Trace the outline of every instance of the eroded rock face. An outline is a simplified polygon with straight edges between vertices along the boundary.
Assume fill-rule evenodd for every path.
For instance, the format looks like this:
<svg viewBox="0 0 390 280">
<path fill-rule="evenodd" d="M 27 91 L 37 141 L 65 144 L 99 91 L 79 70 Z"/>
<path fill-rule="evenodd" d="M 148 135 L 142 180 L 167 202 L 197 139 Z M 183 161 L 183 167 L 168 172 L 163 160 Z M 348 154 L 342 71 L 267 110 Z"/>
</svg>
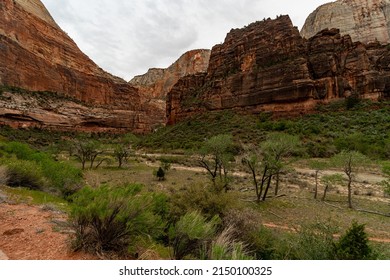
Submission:
<svg viewBox="0 0 390 280">
<path fill-rule="evenodd" d="M 297 115 L 311 112 L 318 103 L 346 97 L 355 94 L 365 98 L 376 99 L 388 96 L 390 86 L 389 57 L 388 47 L 378 44 L 365 45 L 361 43 L 353 43 L 350 36 L 341 36 L 338 29 L 325 30 L 309 40 L 302 38 L 288 16 L 281 16 L 274 20 L 268 20 L 254 23 L 245 28 L 232 30 L 227 36 L 224 43 L 213 48 L 207 73 L 183 77 L 172 89 L 167 98 L 167 118 L 169 124 L 173 124 L 199 112 L 215 110 L 233 109 L 247 113 L 255 113 L 266 111 L 281 115 Z"/>
<path fill-rule="evenodd" d="M 126 129 L 141 132 L 146 132 L 151 130 L 153 126 L 159 123 L 164 123 L 165 119 L 160 119 L 161 108 L 157 107 L 139 94 L 138 90 L 121 79 L 111 75 L 101 69 L 81 51 L 70 37 L 58 27 L 45 8 L 39 0 L 3 0 L 0 5 L 0 84 L 18 87 L 34 91 L 44 91 L 55 92 L 61 95 L 71 97 L 81 101 L 91 107 L 96 106 L 106 110 L 119 110 L 127 113 L 126 119 L 143 119 L 140 123 L 136 121 L 123 124 Z M 107 123 L 102 123 L 101 126 L 111 129 L 115 129 L 116 122 L 112 122 L 113 127 L 106 127 Z M 0 106 L 0 116 L 4 116 L 6 109 Z M 120 129 L 124 129 L 121 122 Z M 123 114 L 117 117 L 121 118 Z"/>
<path fill-rule="evenodd" d="M 169 67 L 165 69 L 155 68 L 150 69 L 146 74 L 134 77 L 129 83 L 140 89 L 145 95 L 161 99 L 165 99 L 167 94 L 177 82 L 182 77 L 189 75 L 206 72 L 209 64 L 211 50 L 201 49 L 199 50 L 195 50 L 189 51 L 184 54 L 175 62 Z"/>
<path fill-rule="evenodd" d="M 359 41 L 365 43 L 377 41 L 384 44 L 390 43 L 390 0 L 341 0 L 322 5 L 309 15 L 302 29 L 301 33 L 303 37 L 308 38 L 312 37 L 323 29 L 330 29 L 335 28 L 340 29 L 340 33 L 343 35 L 349 34 L 353 41 Z"/>
</svg>

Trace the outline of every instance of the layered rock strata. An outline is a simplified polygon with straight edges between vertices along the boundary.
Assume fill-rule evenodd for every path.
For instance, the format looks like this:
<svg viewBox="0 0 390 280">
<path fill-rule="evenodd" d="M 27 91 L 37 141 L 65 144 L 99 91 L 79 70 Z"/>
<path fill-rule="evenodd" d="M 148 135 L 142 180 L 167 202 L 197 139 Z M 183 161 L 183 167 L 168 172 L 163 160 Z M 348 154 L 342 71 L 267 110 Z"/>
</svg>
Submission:
<svg viewBox="0 0 390 280">
<path fill-rule="evenodd" d="M 341 0 L 329 3 L 321 6 L 309 15 L 301 31 L 302 36 L 306 38 L 310 38 L 322 30 L 335 28 L 340 29 L 341 35 L 350 35 L 353 41 L 359 41 L 365 43 L 378 41 L 381 43 L 390 43 L 390 0 Z"/>
<path fill-rule="evenodd" d="M 117 121 L 99 123 L 99 115 L 96 119 L 96 126 L 105 129 L 125 128 L 137 132 L 149 132 L 155 124 L 164 123 L 165 119 L 160 119 L 162 109 L 155 106 L 139 94 L 138 90 L 121 79 L 108 74 L 100 68 L 81 51 L 70 37 L 59 28 L 45 8 L 39 0 L 3 0 L 0 5 L 0 84 L 22 88 L 34 91 L 54 92 L 60 95 L 74 98 L 85 103 L 92 111 L 96 106 L 102 111 L 110 113 Z M 0 116 L 4 120 L 9 116 L 6 108 L 0 106 Z M 126 119 L 137 120 L 130 122 L 123 122 L 123 115 L 126 111 Z M 116 119 L 114 113 L 118 110 L 122 112 Z"/>
<path fill-rule="evenodd" d="M 156 98 L 165 99 L 167 94 L 177 82 L 181 78 L 188 75 L 207 72 L 211 51 L 206 49 L 201 49 L 197 50 L 191 50 L 182 55 L 179 59 L 166 69 L 158 68 L 152 68 L 145 74 L 134 77 L 129 83 L 138 88 L 146 95 Z"/>
<path fill-rule="evenodd" d="M 270 112 L 281 115 L 296 115 L 312 112 L 318 103 L 327 102 L 353 95 L 373 99 L 388 97 L 390 88 L 389 49 L 379 43 L 367 45 L 360 43 L 353 43 L 350 36 L 342 36 L 337 29 L 325 30 L 308 40 L 302 38 L 288 16 L 281 16 L 276 19 L 253 23 L 242 29 L 234 29 L 227 36 L 224 43 L 216 46 L 212 50 L 209 67 L 207 73 L 183 77 L 172 89 L 167 97 L 167 118 L 169 124 L 174 124 L 194 114 L 207 111 L 232 109 L 247 113 Z"/>
</svg>

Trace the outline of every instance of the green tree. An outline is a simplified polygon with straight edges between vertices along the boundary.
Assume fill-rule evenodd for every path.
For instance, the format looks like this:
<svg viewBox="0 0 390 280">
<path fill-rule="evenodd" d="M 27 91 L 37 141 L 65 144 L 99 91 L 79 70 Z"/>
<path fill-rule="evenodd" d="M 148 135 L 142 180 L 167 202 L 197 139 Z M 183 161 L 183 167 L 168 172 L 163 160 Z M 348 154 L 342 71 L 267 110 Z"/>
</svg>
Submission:
<svg viewBox="0 0 390 280">
<path fill-rule="evenodd" d="M 358 224 L 355 220 L 352 225 L 344 235 L 340 239 L 336 245 L 337 258 L 344 260 L 364 260 L 369 258 L 371 254 L 372 250 L 370 246 L 369 247 L 369 242 L 367 234 L 365 231 L 365 224 Z"/>
<path fill-rule="evenodd" d="M 291 162 L 289 160 L 293 154 L 299 150 L 300 142 L 299 137 L 283 133 L 273 133 L 268 136 L 266 141 L 261 144 L 261 149 L 263 153 L 263 169 L 269 171 L 263 173 L 268 173 L 268 181 L 263 198 L 265 200 L 270 187 L 270 183 L 273 177 L 276 176 L 275 189 L 275 196 L 278 195 L 280 178 L 280 174 L 283 169 Z"/>
<path fill-rule="evenodd" d="M 349 208 L 353 208 L 352 199 L 352 184 L 356 171 L 357 173 L 360 169 L 368 164 L 369 160 L 367 157 L 360 153 L 355 151 L 343 151 L 334 156 L 331 161 L 334 166 L 341 168 L 346 175 L 348 179 L 348 204 Z"/>
<path fill-rule="evenodd" d="M 102 154 L 105 152 L 101 149 L 101 145 L 98 141 L 92 140 L 80 139 L 76 141 L 75 141 L 73 146 L 74 146 L 75 157 L 80 161 L 82 165 L 82 169 L 84 170 L 87 162 L 90 161 L 90 168 L 93 168 L 94 163 L 98 156 Z M 102 163 L 103 159 L 98 165 L 98 166 Z"/>
<path fill-rule="evenodd" d="M 118 168 L 121 168 L 123 164 L 123 163 L 127 162 L 128 158 L 130 154 L 130 148 L 124 144 L 117 144 L 114 148 L 114 157 L 117 159 L 118 163 Z"/>
<path fill-rule="evenodd" d="M 222 134 L 213 137 L 207 140 L 203 145 L 200 151 L 201 157 L 199 161 L 200 166 L 206 170 L 210 176 L 215 189 L 220 190 L 224 189 L 226 192 L 228 189 L 228 185 L 230 179 L 228 175 L 229 171 L 229 163 L 233 157 L 233 155 L 231 151 L 233 146 L 233 140 L 231 135 Z M 220 186 L 217 185 L 217 177 L 219 180 Z"/>
</svg>

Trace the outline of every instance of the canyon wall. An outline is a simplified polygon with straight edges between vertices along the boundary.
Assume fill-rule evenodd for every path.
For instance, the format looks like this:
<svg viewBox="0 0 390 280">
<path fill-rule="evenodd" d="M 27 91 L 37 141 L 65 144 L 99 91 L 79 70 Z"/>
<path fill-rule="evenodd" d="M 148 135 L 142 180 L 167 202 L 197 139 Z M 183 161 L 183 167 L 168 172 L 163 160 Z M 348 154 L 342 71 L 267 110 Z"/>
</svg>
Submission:
<svg viewBox="0 0 390 280">
<path fill-rule="evenodd" d="M 310 38 L 322 30 L 335 28 L 340 29 L 341 35 L 350 35 L 353 41 L 359 41 L 363 43 L 368 43 L 378 41 L 383 44 L 390 44 L 390 0 L 341 0 L 325 4 L 319 7 L 312 13 L 308 17 L 301 31 L 302 36 L 306 38 Z"/>
<path fill-rule="evenodd" d="M 101 69 L 81 51 L 70 37 L 58 27 L 42 3 L 38 0 L 3 0 L 0 5 L 0 84 L 10 87 L 17 87 L 33 91 L 53 92 L 66 97 L 74 98 L 94 108 L 100 107 L 101 111 L 110 112 L 115 119 L 115 110 L 127 111 L 127 119 L 134 120 L 126 123 L 119 120 L 122 115 L 118 116 L 118 125 L 114 120 L 109 126 L 105 123 L 94 122 L 97 130 L 106 130 L 125 129 L 140 133 L 151 131 L 153 126 L 159 123 L 164 123 L 165 119 L 160 119 L 161 114 L 164 110 L 153 105 L 139 93 L 137 89 L 121 79 L 111 75 Z M 0 122 L 4 124 L 12 124 L 13 120 L 7 112 L 6 108 L 0 106 Z M 17 116 L 17 112 L 23 111 L 23 107 L 18 109 L 15 102 L 13 117 Z M 78 125 L 82 126 L 84 122 L 80 120 L 74 120 Z M 34 126 L 35 122 L 30 120 L 26 126 Z M 70 105 L 65 102 L 64 107 Z M 44 122 L 44 118 L 39 121 Z"/>
<path fill-rule="evenodd" d="M 281 16 L 274 20 L 270 19 L 254 23 L 242 29 L 233 29 L 227 36 L 224 43 L 213 47 L 207 73 L 187 76 L 178 81 L 167 96 L 167 118 L 169 124 L 173 124 L 200 112 L 231 109 L 247 113 L 271 112 L 277 115 L 297 115 L 312 112 L 317 104 L 354 95 L 375 100 L 388 96 L 390 86 L 389 57 L 390 53 L 388 47 L 377 43 L 367 45 L 360 43 L 353 43 L 350 35 L 342 36 L 337 29 L 325 30 L 308 40 L 303 38 L 288 16 Z"/>
</svg>

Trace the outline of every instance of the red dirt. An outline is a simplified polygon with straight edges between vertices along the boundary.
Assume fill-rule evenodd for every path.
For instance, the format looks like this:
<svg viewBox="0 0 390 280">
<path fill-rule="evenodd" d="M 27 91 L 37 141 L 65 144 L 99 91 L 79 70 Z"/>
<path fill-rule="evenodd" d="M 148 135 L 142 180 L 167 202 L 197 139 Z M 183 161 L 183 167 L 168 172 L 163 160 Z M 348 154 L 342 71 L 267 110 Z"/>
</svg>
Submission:
<svg viewBox="0 0 390 280">
<path fill-rule="evenodd" d="M 22 204 L 14 205 L 0 203 L 0 250 L 4 252 L 10 260 L 91 260 L 95 257 L 82 253 L 76 253 L 71 251 L 69 241 L 70 233 L 66 233 L 63 225 L 67 217 L 61 213 L 53 211 L 46 211 L 39 207 Z"/>
</svg>

